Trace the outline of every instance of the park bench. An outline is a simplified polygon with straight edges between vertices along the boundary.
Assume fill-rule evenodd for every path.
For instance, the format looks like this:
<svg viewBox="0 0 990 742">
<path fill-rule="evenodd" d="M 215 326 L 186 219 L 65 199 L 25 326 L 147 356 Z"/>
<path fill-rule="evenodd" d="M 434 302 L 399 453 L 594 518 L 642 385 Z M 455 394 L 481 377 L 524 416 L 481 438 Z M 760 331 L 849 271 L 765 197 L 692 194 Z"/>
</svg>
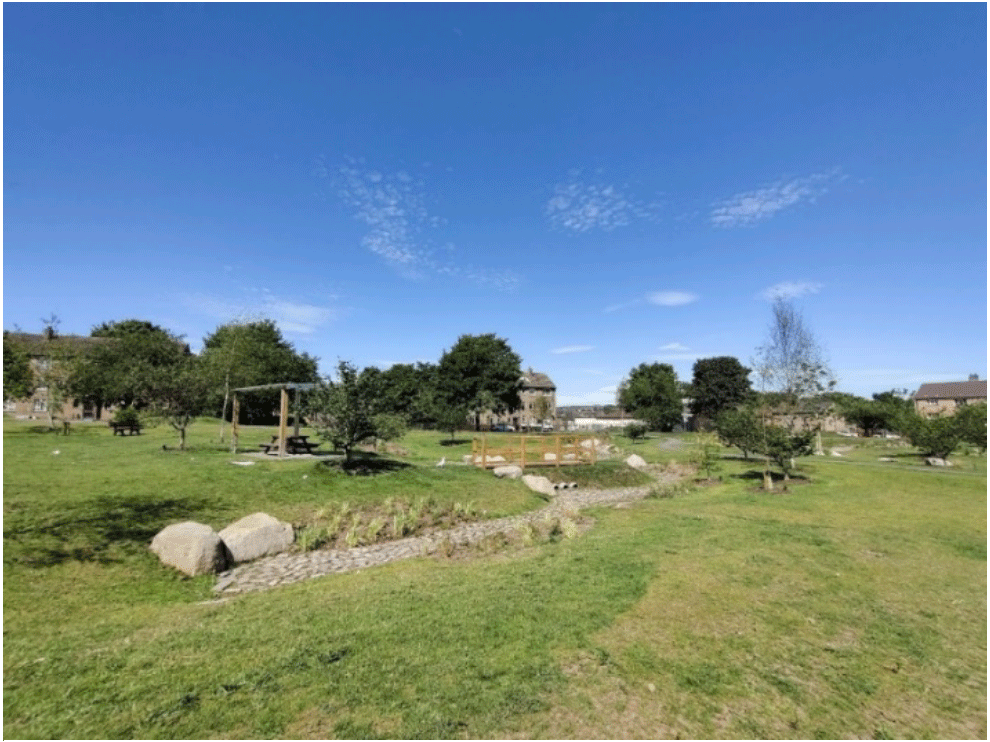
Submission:
<svg viewBox="0 0 990 742">
<path fill-rule="evenodd" d="M 112 429 L 114 435 L 124 435 L 125 433 L 129 435 L 135 434 L 140 435 L 141 425 L 137 423 L 120 423 L 112 421 L 108 423 Z"/>
</svg>

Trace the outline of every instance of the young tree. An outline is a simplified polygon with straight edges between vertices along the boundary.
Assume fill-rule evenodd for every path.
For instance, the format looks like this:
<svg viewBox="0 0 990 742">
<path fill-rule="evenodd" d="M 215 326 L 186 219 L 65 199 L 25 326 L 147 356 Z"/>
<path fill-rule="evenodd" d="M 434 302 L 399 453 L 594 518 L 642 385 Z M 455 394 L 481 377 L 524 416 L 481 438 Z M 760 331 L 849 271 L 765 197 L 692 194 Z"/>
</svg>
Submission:
<svg viewBox="0 0 990 742">
<path fill-rule="evenodd" d="M 744 458 L 749 459 L 750 452 L 757 452 L 761 450 L 762 442 L 762 426 L 754 410 L 750 407 L 741 407 L 737 409 L 724 410 L 715 420 L 714 426 L 717 434 L 726 445 L 737 447 L 742 451 Z"/>
<path fill-rule="evenodd" d="M 955 417 L 957 427 L 963 441 L 986 452 L 987 448 L 987 416 L 988 412 L 987 403 L 972 405 L 966 405 L 956 412 Z"/>
<path fill-rule="evenodd" d="M 456 344 L 441 357 L 437 373 L 437 394 L 439 407 L 455 410 L 465 409 L 475 416 L 475 430 L 480 430 L 480 414 L 488 410 L 499 413 L 520 408 L 521 358 L 512 350 L 507 341 L 493 334 L 477 335 L 462 335 Z"/>
<path fill-rule="evenodd" d="M 334 447 L 344 451 L 346 464 L 351 462 L 354 446 L 376 437 L 373 387 L 368 382 L 369 376 L 365 375 L 363 381 L 357 370 L 351 363 L 341 360 L 338 364 L 336 381 L 327 378 L 309 396 L 309 409 L 316 427 L 323 439 L 331 442 Z"/>
<path fill-rule="evenodd" d="M 814 454 L 824 454 L 821 443 L 821 425 L 831 406 L 827 393 L 834 388 L 836 381 L 825 359 L 823 350 L 806 324 L 801 314 L 790 301 L 782 297 L 776 297 L 772 309 L 772 317 L 767 342 L 759 349 L 756 369 L 764 391 L 768 389 L 778 392 L 783 402 L 782 412 L 788 421 L 792 437 L 798 437 L 801 417 L 806 418 L 814 434 Z M 764 479 L 766 488 L 772 489 L 772 480 L 766 470 Z M 770 411 L 764 408 L 764 425 Z M 804 450 L 801 446 L 794 445 L 794 450 Z M 765 440 L 764 449 L 769 448 L 769 441 Z M 793 469 L 793 459 L 789 465 Z"/>
<path fill-rule="evenodd" d="M 682 404 L 675 372 L 671 365 L 657 363 L 649 364 L 643 363 L 631 370 L 629 375 L 620 385 L 617 395 L 618 404 L 628 412 L 645 421 L 651 429 L 669 431 L 682 422 Z"/>
<path fill-rule="evenodd" d="M 724 356 L 712 358 L 700 359 L 693 366 L 692 397 L 691 410 L 693 414 L 708 421 L 714 421 L 722 411 L 733 409 L 753 400 L 753 391 L 749 377 L 751 370 L 745 367 L 734 357 Z"/>
<path fill-rule="evenodd" d="M 953 416 L 926 418 L 914 413 L 904 418 L 903 432 L 911 444 L 919 448 L 924 455 L 943 459 L 947 459 L 963 440 L 963 432 L 957 419 Z"/>
<path fill-rule="evenodd" d="M 212 379 L 201 358 L 190 354 L 174 364 L 150 368 L 146 374 L 143 389 L 148 410 L 152 415 L 168 422 L 179 433 L 179 450 L 185 450 L 188 427 L 196 417 L 205 411 L 212 388 Z"/>
<path fill-rule="evenodd" d="M 31 368 L 30 358 L 23 345 L 12 337 L 8 331 L 3 332 L 3 388 L 5 400 L 10 399 L 20 400 L 29 398 L 34 393 L 35 385 L 34 373 Z"/>
</svg>

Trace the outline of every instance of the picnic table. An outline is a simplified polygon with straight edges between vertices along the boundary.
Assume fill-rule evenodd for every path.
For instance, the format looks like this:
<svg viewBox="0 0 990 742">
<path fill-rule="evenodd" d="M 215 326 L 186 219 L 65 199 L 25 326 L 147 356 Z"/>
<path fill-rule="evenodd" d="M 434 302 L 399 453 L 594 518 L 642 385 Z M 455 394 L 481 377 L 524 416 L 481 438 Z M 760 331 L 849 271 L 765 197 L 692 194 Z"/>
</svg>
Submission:
<svg viewBox="0 0 990 742">
<path fill-rule="evenodd" d="M 123 436 L 125 433 L 129 435 L 135 434 L 140 435 L 141 425 L 137 423 L 126 423 L 112 422 L 112 421 L 108 423 L 112 429 L 114 435 L 119 435 Z"/>
<path fill-rule="evenodd" d="M 285 452 L 289 454 L 301 454 L 314 453 L 319 446 L 319 443 L 310 443 L 308 440 L 309 436 L 301 435 L 287 436 Z M 279 447 L 279 435 L 273 435 L 271 439 L 271 443 L 264 443 L 258 444 L 266 454 L 277 454 Z"/>
</svg>

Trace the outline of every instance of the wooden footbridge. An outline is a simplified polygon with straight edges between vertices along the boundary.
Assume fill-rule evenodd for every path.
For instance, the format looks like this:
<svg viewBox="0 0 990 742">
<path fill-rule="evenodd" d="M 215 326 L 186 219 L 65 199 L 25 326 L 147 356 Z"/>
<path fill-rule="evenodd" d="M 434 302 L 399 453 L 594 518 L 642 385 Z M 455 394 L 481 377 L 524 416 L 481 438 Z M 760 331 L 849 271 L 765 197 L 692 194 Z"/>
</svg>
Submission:
<svg viewBox="0 0 990 742">
<path fill-rule="evenodd" d="M 512 464 L 525 468 L 541 466 L 561 466 L 596 463 L 596 441 L 594 435 L 559 434 L 547 435 L 525 435 L 497 434 L 490 436 L 486 434 L 472 439 L 472 463 L 479 468 L 492 468 Z"/>
</svg>

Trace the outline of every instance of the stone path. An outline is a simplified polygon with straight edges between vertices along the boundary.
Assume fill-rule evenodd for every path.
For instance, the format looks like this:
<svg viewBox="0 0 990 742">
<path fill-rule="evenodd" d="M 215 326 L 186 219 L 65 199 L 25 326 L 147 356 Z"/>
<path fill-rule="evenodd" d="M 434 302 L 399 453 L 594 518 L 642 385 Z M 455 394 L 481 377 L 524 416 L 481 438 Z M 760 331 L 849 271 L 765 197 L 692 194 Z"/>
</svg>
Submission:
<svg viewBox="0 0 990 742">
<path fill-rule="evenodd" d="M 405 539 L 349 549 L 318 550 L 302 553 L 284 553 L 240 565 L 219 575 L 214 591 L 219 598 L 272 588 L 326 575 L 347 572 L 432 553 L 444 543 L 472 544 L 498 532 L 509 533 L 525 523 L 537 523 L 547 518 L 560 517 L 586 507 L 635 501 L 644 498 L 654 486 L 646 486 L 614 489 L 560 490 L 550 505 L 534 512 L 497 519 L 480 521 Z M 677 477 L 667 474 L 655 474 L 659 483 L 674 481 Z"/>
</svg>

